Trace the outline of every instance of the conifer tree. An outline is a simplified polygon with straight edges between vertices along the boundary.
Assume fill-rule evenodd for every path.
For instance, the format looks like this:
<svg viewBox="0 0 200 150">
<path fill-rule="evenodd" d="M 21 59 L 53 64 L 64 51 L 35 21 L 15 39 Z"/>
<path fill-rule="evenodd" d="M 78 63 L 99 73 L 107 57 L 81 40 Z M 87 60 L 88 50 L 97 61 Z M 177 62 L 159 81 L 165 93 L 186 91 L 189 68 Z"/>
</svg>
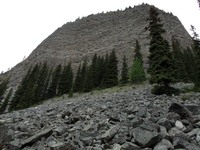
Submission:
<svg viewBox="0 0 200 150">
<path fill-rule="evenodd" d="M 107 71 L 105 72 L 106 74 L 104 80 L 104 87 L 107 88 L 115 86 L 118 84 L 118 74 L 117 63 L 118 63 L 115 51 L 113 49 L 110 55 L 109 54 L 107 69 L 106 67 Z"/>
<path fill-rule="evenodd" d="M 159 17 L 159 13 L 158 12 L 154 6 L 150 6 L 149 17 L 149 26 L 148 26 L 150 33 L 151 40 L 150 41 L 150 47 L 149 52 L 150 50 L 149 63 L 149 67 L 148 71 L 151 75 L 150 79 L 150 83 L 153 84 L 157 84 L 156 88 L 155 86 L 152 92 L 155 94 L 168 94 L 170 95 L 172 91 L 170 85 L 170 84 L 175 82 L 174 73 L 174 64 L 171 52 L 170 51 L 170 47 L 168 42 L 162 36 L 162 35 L 165 31 L 163 28 L 163 24 L 161 24 L 161 21 Z"/>
<path fill-rule="evenodd" d="M 8 93 L 7 96 L 6 96 L 4 101 L 0 108 L 0 114 L 4 113 L 8 105 L 8 103 L 13 91 L 13 89 L 11 88 Z"/>
<path fill-rule="evenodd" d="M 126 57 L 124 54 L 122 67 L 121 78 L 121 82 L 122 84 L 126 84 L 128 81 L 128 66 L 126 61 Z"/>
<path fill-rule="evenodd" d="M 141 49 L 141 47 L 138 41 L 139 40 L 136 40 L 135 49 L 135 51 L 133 63 L 131 68 L 131 72 L 130 77 L 132 83 L 140 83 L 146 80 L 146 77 L 145 72 L 143 66 L 143 64 L 142 55 L 140 51 Z"/>
<path fill-rule="evenodd" d="M 188 82 L 189 80 L 188 73 L 187 75 L 186 69 L 184 63 L 183 50 L 183 49 L 180 44 L 178 40 L 173 37 L 172 38 L 172 47 L 174 60 L 175 66 L 175 77 L 176 81 L 181 82 Z"/>
<path fill-rule="evenodd" d="M 48 65 L 47 67 L 47 63 L 44 63 L 42 66 L 42 67 L 37 80 L 36 83 L 37 81 L 36 85 L 37 84 L 35 91 L 34 99 L 34 103 L 37 103 L 42 101 L 43 99 L 44 101 L 43 96 L 46 92 L 47 89 L 46 89 L 45 85 L 47 81 L 49 70 Z"/>
<path fill-rule="evenodd" d="M 62 66 L 60 65 L 58 65 L 52 74 L 52 78 L 48 91 L 48 98 L 52 98 L 58 95 L 58 84 L 60 80 L 61 70 L 62 72 Z"/>
<path fill-rule="evenodd" d="M 61 95 L 69 93 L 72 87 L 73 81 L 73 74 L 71 66 L 71 62 L 69 62 L 67 66 L 65 66 L 62 72 L 60 80 L 58 87 L 58 91 L 59 95 Z"/>
<path fill-rule="evenodd" d="M 87 66 L 87 60 L 85 59 L 82 66 L 80 76 L 81 83 L 80 81 L 81 85 L 80 83 L 80 91 L 78 92 L 83 92 L 84 87 L 85 83 L 86 76 Z"/>
<path fill-rule="evenodd" d="M 83 90 L 83 92 L 89 92 L 94 88 L 93 79 L 94 79 L 93 72 L 94 74 L 93 70 L 93 66 L 92 65 L 88 67 L 87 68 L 85 82 Z"/>
<path fill-rule="evenodd" d="M 98 61 L 97 55 L 96 52 L 92 60 L 91 69 L 90 67 L 91 74 L 90 72 L 92 79 L 93 80 L 89 82 L 93 82 L 91 84 L 95 87 L 99 86 L 98 85 L 98 74 L 99 70 L 98 72 L 99 67 L 98 69 L 98 63 L 97 65 Z"/>
<path fill-rule="evenodd" d="M 82 83 L 81 78 L 81 63 L 78 68 L 74 82 L 73 87 L 73 92 L 77 92 L 81 90 L 81 81 Z"/>
<path fill-rule="evenodd" d="M 30 76 L 32 70 L 31 66 L 22 80 L 20 85 L 18 86 L 13 98 L 12 99 L 10 104 L 9 111 L 11 111 L 15 110 L 18 103 L 20 103 L 20 99 L 22 98 L 25 91 L 26 91 L 27 83 L 29 82 Z"/>
<path fill-rule="evenodd" d="M 8 80 L 8 79 L 4 80 L 0 85 L 0 102 L 3 98 L 3 96 L 7 88 Z"/>
<path fill-rule="evenodd" d="M 107 86 L 106 87 L 106 83 L 108 76 L 108 68 L 109 64 L 108 66 L 109 62 L 109 57 L 107 52 L 104 60 L 103 58 L 103 62 L 102 62 L 104 67 L 102 69 L 102 78 L 100 86 L 102 88 L 106 88 Z"/>
<path fill-rule="evenodd" d="M 194 82 L 195 86 L 195 90 L 198 90 L 199 92 L 200 88 L 200 41 L 199 36 L 196 32 L 196 30 L 194 26 L 191 26 L 191 29 L 193 33 L 193 51 L 195 54 L 195 66 L 194 70 L 195 68 L 194 77 L 195 77 Z"/>
<path fill-rule="evenodd" d="M 100 55 L 97 60 L 97 69 L 96 67 L 97 75 L 97 79 L 95 87 L 100 87 L 102 83 L 103 77 L 105 73 L 105 72 L 106 68 L 105 70 L 106 66 L 103 64 L 105 64 L 104 61 L 105 61 L 103 56 L 101 57 Z"/>
</svg>

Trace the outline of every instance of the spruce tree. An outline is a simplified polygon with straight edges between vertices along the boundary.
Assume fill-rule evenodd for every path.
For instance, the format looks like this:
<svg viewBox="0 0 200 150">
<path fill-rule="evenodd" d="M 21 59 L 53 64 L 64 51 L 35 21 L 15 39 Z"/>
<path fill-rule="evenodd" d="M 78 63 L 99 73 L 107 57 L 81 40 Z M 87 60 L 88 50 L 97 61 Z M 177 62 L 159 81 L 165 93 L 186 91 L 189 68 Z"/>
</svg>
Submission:
<svg viewBox="0 0 200 150">
<path fill-rule="evenodd" d="M 60 65 L 58 65 L 54 71 L 53 70 L 51 82 L 48 90 L 48 98 L 52 98 L 56 96 L 58 96 L 58 84 L 60 80 L 60 76 L 62 71 L 62 66 Z"/>
<path fill-rule="evenodd" d="M 195 68 L 194 77 L 195 77 L 194 82 L 195 86 L 195 90 L 198 90 L 199 92 L 200 88 L 200 41 L 199 36 L 196 32 L 196 30 L 194 26 L 191 26 L 191 29 L 193 33 L 193 46 L 192 46 L 194 54 L 195 54 L 195 60 L 194 58 L 195 62 L 195 66 L 194 70 Z"/>
<path fill-rule="evenodd" d="M 121 82 L 122 84 L 126 84 L 128 81 L 128 66 L 126 61 L 126 57 L 124 54 L 122 66 L 121 78 Z"/>
<path fill-rule="evenodd" d="M 47 63 L 44 63 L 41 68 L 41 70 L 38 77 L 37 81 L 36 85 L 37 84 L 35 91 L 34 102 L 35 103 L 41 102 L 43 99 L 44 101 L 43 96 L 46 92 L 47 89 L 46 89 L 45 85 L 47 81 L 49 70 L 48 65 L 47 67 Z"/>
<path fill-rule="evenodd" d="M 69 62 L 67 66 L 65 66 L 62 72 L 60 80 L 58 87 L 58 94 L 61 95 L 69 93 L 72 87 L 73 81 L 73 74 L 71 66 L 71 62 Z"/>
<path fill-rule="evenodd" d="M 0 85 L 0 102 L 3 98 L 4 94 L 7 88 L 8 80 L 8 79 L 4 80 Z"/>
<path fill-rule="evenodd" d="M 15 110 L 18 103 L 20 103 L 21 98 L 22 98 L 25 91 L 26 91 L 27 83 L 29 82 L 30 76 L 32 70 L 31 66 L 22 80 L 20 85 L 18 86 L 13 98 L 12 99 L 10 104 L 9 111 L 11 111 Z"/>
<path fill-rule="evenodd" d="M 162 35 L 165 31 L 163 28 L 163 24 L 161 24 L 161 21 L 158 15 L 159 15 L 158 10 L 153 6 L 150 7 L 149 16 L 149 24 L 148 28 L 150 32 L 150 36 L 151 38 L 150 43 L 150 47 L 149 52 L 150 50 L 149 63 L 149 67 L 148 71 L 151 75 L 150 79 L 150 83 L 153 84 L 158 84 L 154 88 L 152 92 L 155 94 L 167 94 L 171 95 L 173 91 L 171 87 L 170 88 L 170 84 L 175 82 L 174 73 L 174 63 L 171 52 L 170 51 L 170 46 L 168 42 L 162 36 Z"/>
<path fill-rule="evenodd" d="M 183 49 L 180 44 L 178 40 L 173 37 L 172 38 L 172 45 L 173 55 L 175 66 L 175 77 L 176 81 L 181 82 L 188 82 L 189 80 L 188 73 L 187 75 L 186 69 L 184 63 L 184 62 Z"/>
<path fill-rule="evenodd" d="M 73 85 L 73 92 L 77 92 L 81 90 L 81 81 L 82 83 L 81 78 L 81 64 L 80 64 L 77 71 L 75 79 Z"/>
<path fill-rule="evenodd" d="M 78 92 L 83 92 L 84 87 L 85 83 L 86 76 L 87 66 L 87 60 L 85 59 L 82 66 L 80 76 L 80 81 L 81 79 L 80 86 L 80 91 Z"/>
<path fill-rule="evenodd" d="M 131 72 L 130 77 L 132 83 L 140 83 L 146 80 L 146 77 L 145 72 L 143 66 L 143 64 L 142 55 L 140 51 L 141 51 L 141 47 L 138 41 L 139 40 L 136 40 L 135 49 L 135 51 L 133 63 L 131 68 Z"/>
<path fill-rule="evenodd" d="M 88 67 L 87 68 L 85 80 L 84 89 L 83 87 L 83 92 L 89 92 L 94 88 L 93 79 L 94 79 L 93 72 L 94 74 L 93 70 L 93 66 L 92 65 Z"/>
<path fill-rule="evenodd" d="M 118 63 L 115 51 L 113 49 L 112 51 L 108 58 L 108 62 L 105 74 L 106 74 L 104 80 L 104 87 L 107 88 L 112 87 L 118 85 L 118 72 L 117 65 Z"/>
<path fill-rule="evenodd" d="M 11 88 L 8 93 L 7 96 L 6 96 L 4 101 L 0 108 L 0 114 L 4 113 L 8 105 L 8 103 L 13 91 L 13 89 Z"/>
</svg>

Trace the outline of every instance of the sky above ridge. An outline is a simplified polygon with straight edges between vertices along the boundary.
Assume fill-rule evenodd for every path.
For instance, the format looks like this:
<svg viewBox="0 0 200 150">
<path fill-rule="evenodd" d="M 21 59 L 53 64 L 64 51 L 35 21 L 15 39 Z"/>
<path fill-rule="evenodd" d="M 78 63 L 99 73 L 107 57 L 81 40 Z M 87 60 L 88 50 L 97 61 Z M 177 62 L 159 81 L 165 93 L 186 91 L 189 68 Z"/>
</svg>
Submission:
<svg viewBox="0 0 200 150">
<path fill-rule="evenodd" d="M 6 71 L 10 68 L 14 67 L 18 63 L 20 62 L 26 57 L 48 36 L 59 27 L 66 23 L 91 14 L 95 14 L 101 12 L 114 11 L 118 9 L 121 10 L 125 9 L 127 7 L 142 4 L 143 2 L 154 5 L 160 9 L 167 12 L 171 12 L 180 19 L 180 20 L 190 34 L 190 25 L 194 25 L 196 28 L 198 33 L 200 34 L 200 10 L 197 3 L 197 0 L 134 0 L 65 0 L 1 0 L 0 3 L 0 71 Z"/>
</svg>

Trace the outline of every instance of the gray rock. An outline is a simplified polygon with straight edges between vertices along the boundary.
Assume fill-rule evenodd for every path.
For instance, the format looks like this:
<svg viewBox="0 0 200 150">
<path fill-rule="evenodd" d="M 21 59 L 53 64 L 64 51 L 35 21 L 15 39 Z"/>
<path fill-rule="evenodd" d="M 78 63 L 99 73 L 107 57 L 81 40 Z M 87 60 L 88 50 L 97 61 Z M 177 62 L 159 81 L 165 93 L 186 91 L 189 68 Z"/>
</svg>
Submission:
<svg viewBox="0 0 200 150">
<path fill-rule="evenodd" d="M 116 125 L 112 126 L 108 131 L 107 129 L 106 133 L 103 134 L 102 137 L 101 137 L 104 142 L 107 142 L 111 140 L 118 132 L 120 128 L 120 126 L 119 125 Z"/>
<path fill-rule="evenodd" d="M 65 146 L 66 146 L 63 142 L 60 142 L 56 143 L 50 146 L 51 150 L 66 150 Z"/>
<path fill-rule="evenodd" d="M 175 148 L 184 148 L 188 150 L 200 150 L 200 146 L 196 144 L 188 142 L 187 140 L 180 137 L 174 137 L 173 142 L 174 149 Z"/>
<path fill-rule="evenodd" d="M 38 133 L 31 137 L 30 137 L 27 139 L 21 142 L 21 146 L 22 148 L 26 146 L 30 146 L 36 142 L 43 137 L 45 137 L 45 138 L 49 136 L 53 133 L 53 130 L 51 129 L 45 129 L 45 130 Z"/>
<path fill-rule="evenodd" d="M 169 141 L 165 139 L 162 140 L 158 143 L 156 145 L 153 150 L 166 150 L 174 148 L 173 147 L 172 143 Z"/>
<path fill-rule="evenodd" d="M 135 144 L 130 142 L 127 142 L 125 143 L 121 146 L 122 150 L 139 150 L 142 148 L 140 147 L 139 146 Z"/>
<path fill-rule="evenodd" d="M 157 124 L 158 124 L 165 127 L 168 131 L 172 126 L 169 120 L 165 117 L 164 118 L 160 118 L 157 122 Z"/>
<path fill-rule="evenodd" d="M 172 103 L 170 107 L 169 108 L 169 112 L 174 112 L 180 115 L 181 119 L 186 119 L 193 120 L 192 112 L 190 111 L 185 107 L 177 103 Z"/>
<path fill-rule="evenodd" d="M 145 147 L 151 147 L 155 145 L 155 144 L 159 142 L 160 138 L 157 128 L 155 124 L 153 124 L 147 123 L 149 124 L 144 124 L 139 127 L 136 128 L 133 133 L 133 136 L 135 140 L 140 146 Z"/>
</svg>

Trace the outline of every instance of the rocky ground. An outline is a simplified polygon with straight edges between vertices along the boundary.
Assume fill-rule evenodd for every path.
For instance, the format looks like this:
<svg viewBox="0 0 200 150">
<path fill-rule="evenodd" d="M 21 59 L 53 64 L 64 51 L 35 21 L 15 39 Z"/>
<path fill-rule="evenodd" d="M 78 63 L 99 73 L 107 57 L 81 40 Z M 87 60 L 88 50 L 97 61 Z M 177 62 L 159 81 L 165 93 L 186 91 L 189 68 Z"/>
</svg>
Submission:
<svg viewBox="0 0 200 150">
<path fill-rule="evenodd" d="M 65 100 L 54 100 L 48 101 L 39 106 L 6 114 L 0 115 L 0 149 L 9 150 L 16 150 L 20 149 L 27 150 L 200 150 L 200 93 L 195 93 L 183 94 L 179 96 L 155 96 L 150 93 L 151 85 L 143 85 L 135 88 L 134 87 L 122 88 L 120 90 L 109 92 L 89 93 L 69 99 L 64 97 L 60 98 Z"/>
</svg>

